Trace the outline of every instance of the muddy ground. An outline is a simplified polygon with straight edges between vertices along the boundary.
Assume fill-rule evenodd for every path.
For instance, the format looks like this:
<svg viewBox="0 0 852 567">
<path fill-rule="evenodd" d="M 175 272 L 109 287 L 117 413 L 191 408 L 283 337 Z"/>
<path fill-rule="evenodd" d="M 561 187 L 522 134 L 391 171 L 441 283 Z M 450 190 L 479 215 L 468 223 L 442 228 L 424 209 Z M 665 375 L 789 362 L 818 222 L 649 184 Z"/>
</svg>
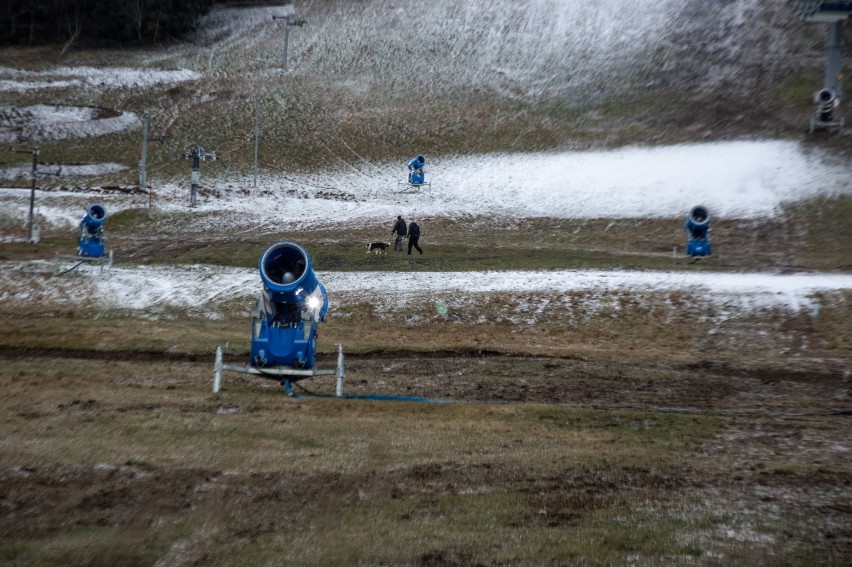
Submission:
<svg viewBox="0 0 852 567">
<path fill-rule="evenodd" d="M 226 373 L 221 393 L 211 394 L 212 362 L 140 355 L 129 361 L 94 352 L 82 359 L 47 350 L 28 352 L 25 358 L 2 352 L 5 379 L 0 381 L 3 438 L 0 477 L 0 556 L 6 564 L 233 564 L 242 560 L 283 564 L 399 564 L 422 565 L 609 563 L 692 564 L 843 564 L 852 554 L 852 478 L 849 467 L 849 373 L 836 369 L 783 372 L 698 364 L 641 366 L 575 358 L 536 358 L 485 353 L 439 353 L 423 356 L 395 353 L 347 357 L 347 400 L 333 399 L 333 378 L 315 378 L 288 399 L 276 382 Z M 373 401 L 359 397 L 371 394 L 426 397 L 454 403 Z"/>
</svg>

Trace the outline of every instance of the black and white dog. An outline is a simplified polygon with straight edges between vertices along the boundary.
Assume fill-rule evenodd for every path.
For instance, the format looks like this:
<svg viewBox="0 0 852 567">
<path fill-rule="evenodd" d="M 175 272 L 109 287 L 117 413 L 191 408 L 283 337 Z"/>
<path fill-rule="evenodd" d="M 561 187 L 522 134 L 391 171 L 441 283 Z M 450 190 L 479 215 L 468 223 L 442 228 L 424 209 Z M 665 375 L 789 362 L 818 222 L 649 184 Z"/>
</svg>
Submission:
<svg viewBox="0 0 852 567">
<path fill-rule="evenodd" d="M 367 244 L 367 253 L 373 252 L 379 254 L 386 253 L 388 248 L 390 247 L 390 243 L 384 242 L 371 242 Z"/>
</svg>

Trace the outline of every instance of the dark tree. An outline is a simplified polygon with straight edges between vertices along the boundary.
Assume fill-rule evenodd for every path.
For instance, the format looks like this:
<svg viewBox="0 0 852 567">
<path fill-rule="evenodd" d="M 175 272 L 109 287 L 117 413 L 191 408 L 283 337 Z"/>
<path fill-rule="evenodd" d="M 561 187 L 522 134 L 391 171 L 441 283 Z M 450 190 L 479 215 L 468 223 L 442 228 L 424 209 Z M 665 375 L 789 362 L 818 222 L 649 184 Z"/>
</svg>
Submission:
<svg viewBox="0 0 852 567">
<path fill-rule="evenodd" d="M 194 27 L 198 19 L 212 8 L 215 0 L 3 0 L 0 4 L 0 44 L 29 45 L 63 43 L 67 45 L 76 42 L 88 45 L 156 43 L 180 37 Z"/>
</svg>

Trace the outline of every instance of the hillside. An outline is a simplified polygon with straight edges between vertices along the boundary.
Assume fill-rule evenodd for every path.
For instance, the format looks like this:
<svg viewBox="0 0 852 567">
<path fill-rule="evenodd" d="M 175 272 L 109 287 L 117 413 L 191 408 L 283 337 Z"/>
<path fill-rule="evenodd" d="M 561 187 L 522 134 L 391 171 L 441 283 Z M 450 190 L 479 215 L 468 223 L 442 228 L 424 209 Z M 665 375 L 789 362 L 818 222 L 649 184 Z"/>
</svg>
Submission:
<svg viewBox="0 0 852 567">
<path fill-rule="evenodd" d="M 582 2 L 531 1 L 399 2 L 391 10 L 381 0 L 358 2 L 316 0 L 297 3 L 296 10 L 308 23 L 289 31 L 289 74 L 281 72 L 283 23 L 271 17 L 289 12 L 283 7 L 222 8 L 207 16 L 188 42 L 151 49 L 70 51 L 60 56 L 58 49 L 4 49 L 0 74 L 0 139 L 15 143 L 40 142 L 45 160 L 66 164 L 101 161 L 126 165 L 124 174 L 109 173 L 92 181 L 107 184 L 133 184 L 139 155 L 141 115 L 151 116 L 152 132 L 169 135 L 166 146 L 151 144 L 151 179 L 163 182 L 186 176 L 186 164 L 177 160 L 184 148 L 197 143 L 217 152 L 221 163 L 209 165 L 211 172 L 245 180 L 253 168 L 255 102 L 259 105 L 261 128 L 259 162 L 264 172 L 314 171 L 338 167 L 367 167 L 375 161 L 402 160 L 418 152 L 434 156 L 504 152 L 529 152 L 765 137 L 800 140 L 813 108 L 809 98 L 821 86 L 827 26 L 800 22 L 785 3 L 748 0 L 721 2 L 658 0 Z M 55 140 L 50 125 L 19 117 L 34 105 L 95 106 L 106 115 L 136 116 L 123 130 Z M 849 138 L 817 141 L 845 153 Z M 17 156 L 3 154 L 0 164 L 16 163 Z"/>
<path fill-rule="evenodd" d="M 827 26 L 798 21 L 786 2 L 762 0 L 303 0 L 292 10 L 306 25 L 289 29 L 289 73 L 281 70 L 285 7 L 214 9 L 184 42 L 145 48 L 80 49 L 77 45 L 0 49 L 0 413 L 0 561 L 9 565 L 708 565 L 849 565 L 852 561 L 852 504 L 849 426 L 852 366 L 852 132 L 805 134 L 823 74 Z M 421 253 L 369 253 L 372 243 L 389 242 L 397 215 L 419 223 Z M 686 257 L 685 216 L 697 209 L 709 225 L 712 256 Z M 261 314 L 257 302 L 271 263 L 284 282 L 294 278 L 292 296 L 274 298 L 276 316 Z M 298 371 L 332 370 L 287 386 L 270 373 L 290 364 L 279 356 L 297 341 L 304 345 Z M 190 164 L 183 151 L 196 143 L 218 158 L 202 162 L 198 203 L 190 207 Z M 138 187 L 143 116 L 151 117 L 149 187 Z M 94 211 L 89 225 L 105 255 L 76 255 L 85 211 Z M 406 162 L 419 152 L 426 156 L 427 188 L 406 186 Z M 307 268 L 328 292 L 328 310 L 322 322 L 310 303 L 324 295 Z M 33 147 L 39 148 L 38 191 L 29 191 Z M 27 242 L 30 206 L 41 226 L 38 243 Z M 254 185 L 255 115 L 260 118 L 259 171 Z M 286 335 L 258 346 L 263 328 Z M 223 368 L 222 363 L 251 366 L 259 375 Z"/>
</svg>

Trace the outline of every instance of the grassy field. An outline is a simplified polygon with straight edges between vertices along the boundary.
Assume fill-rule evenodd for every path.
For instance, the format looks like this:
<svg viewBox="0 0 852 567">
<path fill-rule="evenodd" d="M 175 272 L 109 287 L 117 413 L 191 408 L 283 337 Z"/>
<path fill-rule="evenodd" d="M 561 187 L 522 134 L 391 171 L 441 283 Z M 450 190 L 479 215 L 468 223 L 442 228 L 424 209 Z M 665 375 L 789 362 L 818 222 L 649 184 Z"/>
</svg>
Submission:
<svg viewBox="0 0 852 567">
<path fill-rule="evenodd" d="M 575 294 L 569 298 L 500 293 L 451 301 L 448 318 L 439 317 L 430 298 L 398 312 L 380 309 L 367 298 L 337 300 L 321 334 L 319 366 L 332 366 L 337 342 L 347 351 L 347 399 L 335 399 L 332 379 L 306 381 L 290 399 L 275 382 L 226 374 L 222 392 L 211 394 L 213 350 L 228 341 L 227 360 L 244 364 L 248 346 L 248 303 L 223 300 L 211 319 L 202 307 L 168 311 L 122 310 L 73 299 L 88 276 L 66 279 L 35 271 L 16 280 L 37 294 L 59 281 L 69 285 L 65 297 L 0 306 L 0 462 L 0 558 L 8 565 L 60 564 L 515 565 L 540 564 L 843 565 L 852 554 L 848 450 L 850 306 L 848 292 L 820 299 L 820 315 L 770 308 L 696 320 L 694 297 L 682 292 Z M 665 220 L 431 220 L 425 257 L 367 256 L 358 240 L 368 240 L 377 227 L 354 228 L 345 235 L 325 230 L 234 238 L 203 234 L 204 221 L 187 218 L 181 246 L 166 246 L 147 236 L 174 223 L 174 215 L 135 210 L 116 215 L 110 229 L 123 266 L 198 263 L 251 268 L 269 240 L 287 236 L 309 245 L 317 270 L 411 271 L 558 268 L 613 268 L 732 271 L 825 269 L 847 273 L 844 247 L 825 245 L 848 230 L 848 198 L 799 204 L 769 226 L 788 248 L 771 252 L 749 222 L 722 223 L 714 238 L 745 247 L 719 264 L 672 264 L 669 250 L 653 242 L 681 235 Z M 42 245 L 4 245 L 4 262 L 50 256 L 67 236 L 49 233 Z M 431 398 L 448 404 L 357 399 L 374 394 Z M 519 324 L 542 300 L 553 305 L 532 324 Z M 601 304 L 592 317 L 577 306 Z"/>
<path fill-rule="evenodd" d="M 179 362 L 4 357 L 3 533 L 0 554 L 7 564 L 237 564 L 539 564 L 639 562 L 701 564 L 843 564 L 847 556 L 848 464 L 830 445 L 845 442 L 845 418 L 833 416 L 824 404 L 828 379 L 784 377 L 763 388 L 767 376 L 736 377 L 707 370 L 660 369 L 651 372 L 565 361 L 464 359 L 411 360 L 406 369 L 418 378 L 425 374 L 457 391 L 462 380 L 474 389 L 517 394 L 511 403 L 457 400 L 453 405 L 282 397 L 279 389 L 236 377 L 216 396 L 209 394 L 209 365 Z M 419 393 L 418 381 L 383 369 L 394 361 L 365 359 L 351 363 L 355 383 L 407 385 Z M 700 407 L 685 413 L 666 410 L 666 392 L 711 386 L 718 393 L 689 403 Z M 572 402 L 559 405 L 526 392 L 518 383 L 548 384 Z M 802 404 L 821 406 L 821 412 L 802 417 Z M 446 374 L 474 368 L 460 377 Z"/>
</svg>

